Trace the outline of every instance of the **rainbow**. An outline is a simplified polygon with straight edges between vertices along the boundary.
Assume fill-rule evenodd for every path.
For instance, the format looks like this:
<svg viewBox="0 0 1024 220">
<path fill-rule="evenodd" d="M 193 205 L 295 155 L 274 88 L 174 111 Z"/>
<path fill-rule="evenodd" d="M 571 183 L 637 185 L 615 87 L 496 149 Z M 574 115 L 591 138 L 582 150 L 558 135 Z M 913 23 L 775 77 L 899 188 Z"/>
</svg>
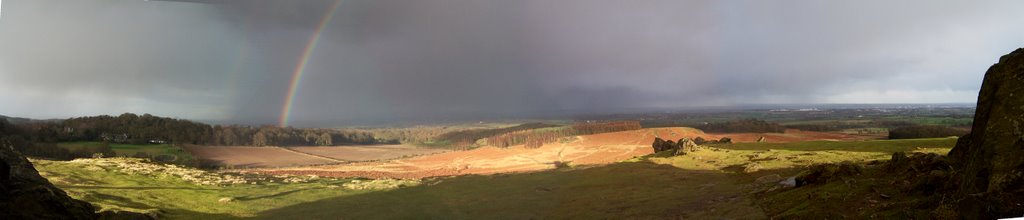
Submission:
<svg viewBox="0 0 1024 220">
<path fill-rule="evenodd" d="M 335 0 L 332 4 L 324 17 L 319 22 L 310 39 L 307 43 L 296 67 L 292 73 L 291 82 L 287 93 L 285 99 L 279 119 L 279 127 L 287 127 L 295 98 L 297 94 L 300 83 L 306 67 L 309 62 L 311 55 L 328 23 L 330 22 L 341 0 Z"/>
</svg>

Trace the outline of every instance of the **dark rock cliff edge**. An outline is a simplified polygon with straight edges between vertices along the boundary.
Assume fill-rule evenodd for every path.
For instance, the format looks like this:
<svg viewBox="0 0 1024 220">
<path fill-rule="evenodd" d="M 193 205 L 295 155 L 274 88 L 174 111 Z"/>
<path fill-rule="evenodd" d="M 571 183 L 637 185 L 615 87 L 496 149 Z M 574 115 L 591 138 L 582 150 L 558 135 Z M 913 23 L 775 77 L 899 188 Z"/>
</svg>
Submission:
<svg viewBox="0 0 1024 220">
<path fill-rule="evenodd" d="M 86 202 L 71 198 L 62 190 L 56 187 L 44 178 L 40 176 L 34 167 L 24 156 L 7 146 L 0 145 L 0 211 L 0 219 L 95 219 L 99 217 L 95 212 L 93 206 Z"/>
<path fill-rule="evenodd" d="M 1022 216 L 1024 208 L 1021 203 L 1024 202 L 1024 47 L 1001 57 L 998 63 L 990 67 L 986 73 L 980 92 L 971 134 L 962 137 L 948 155 L 953 166 L 957 171 L 959 185 L 958 194 L 964 198 L 960 203 L 961 214 L 966 218 L 988 218 L 1000 216 Z"/>
</svg>

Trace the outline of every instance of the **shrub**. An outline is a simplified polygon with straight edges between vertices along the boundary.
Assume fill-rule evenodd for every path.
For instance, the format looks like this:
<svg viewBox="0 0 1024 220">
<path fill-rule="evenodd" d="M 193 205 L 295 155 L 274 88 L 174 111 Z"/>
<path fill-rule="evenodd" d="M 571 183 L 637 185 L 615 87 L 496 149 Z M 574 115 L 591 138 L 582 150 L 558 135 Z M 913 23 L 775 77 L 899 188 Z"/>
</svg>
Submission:
<svg viewBox="0 0 1024 220">
<path fill-rule="evenodd" d="M 554 165 L 556 169 L 566 169 L 571 168 L 570 162 L 564 161 L 556 161 L 552 163 Z"/>
<path fill-rule="evenodd" d="M 44 158 L 56 160 L 70 160 L 76 158 L 73 154 L 67 150 L 59 147 L 55 144 L 51 143 L 34 143 L 28 142 L 23 139 L 12 137 L 0 137 L 0 147 L 8 147 L 3 145 L 8 145 L 26 156 Z"/>
<path fill-rule="evenodd" d="M 724 144 L 732 144 L 732 139 L 728 137 L 724 137 L 722 138 L 717 142 Z"/>
<path fill-rule="evenodd" d="M 708 142 L 707 141 L 707 140 L 702 137 L 697 137 L 692 141 L 696 144 L 699 145 L 703 145 Z"/>
</svg>

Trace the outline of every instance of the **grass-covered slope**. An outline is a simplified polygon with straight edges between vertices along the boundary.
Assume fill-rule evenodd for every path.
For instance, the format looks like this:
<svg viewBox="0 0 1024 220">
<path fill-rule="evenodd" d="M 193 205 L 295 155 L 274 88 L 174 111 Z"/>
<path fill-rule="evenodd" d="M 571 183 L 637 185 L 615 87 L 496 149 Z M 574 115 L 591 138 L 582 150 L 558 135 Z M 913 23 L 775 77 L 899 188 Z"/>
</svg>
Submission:
<svg viewBox="0 0 1024 220">
<path fill-rule="evenodd" d="M 957 138 L 928 138 L 926 139 L 879 140 L 863 141 L 812 141 L 785 143 L 737 143 L 726 145 L 716 145 L 715 147 L 726 149 L 743 150 L 764 150 L 769 149 L 799 151 L 838 151 L 861 152 L 873 152 L 890 154 L 894 152 L 903 152 L 916 150 L 919 148 L 951 148 L 956 144 Z"/>
<path fill-rule="evenodd" d="M 159 215 L 163 218 L 178 219 L 198 219 L 252 217 L 257 213 L 273 208 L 366 192 L 368 190 L 355 190 L 349 188 L 368 188 L 358 184 L 353 185 L 351 180 L 343 180 L 300 177 L 286 177 L 282 178 L 254 175 L 212 173 L 198 170 L 168 165 L 158 165 L 138 159 L 124 158 L 106 158 L 102 159 L 79 159 L 67 162 L 39 160 L 32 161 L 42 175 L 59 187 L 66 190 L 72 197 L 90 202 L 104 209 L 125 210 Z"/>
<path fill-rule="evenodd" d="M 35 160 L 35 164 L 42 173 L 59 187 L 68 191 L 71 196 L 91 202 L 105 209 L 125 210 L 156 214 L 168 219 L 227 218 L 255 217 L 273 219 L 319 219 L 414 218 L 475 219 L 500 217 L 513 219 L 536 218 L 602 218 L 606 217 L 667 218 L 713 216 L 758 217 L 760 213 L 754 204 L 743 195 L 746 190 L 727 173 L 712 171 L 692 171 L 646 162 L 624 163 L 602 167 L 530 173 L 483 176 L 468 176 L 428 180 L 418 186 L 388 190 L 383 187 L 351 187 L 352 180 L 322 178 L 299 183 L 256 181 L 257 184 L 241 184 L 201 185 L 175 174 L 182 171 L 143 174 L 127 172 L 118 166 L 103 165 L 107 161 L 132 159 L 81 159 L 70 162 Z M 219 202 L 225 198 L 231 198 L 231 202 Z M 744 212 L 732 212 L 728 210 L 748 210 Z"/>
<path fill-rule="evenodd" d="M 358 219 L 571 219 L 669 219 L 688 218 L 705 219 L 715 216 L 720 216 L 744 219 L 764 217 L 754 203 L 745 197 L 746 189 L 727 173 L 712 171 L 699 171 L 683 170 L 676 167 L 646 162 L 635 162 L 583 169 L 517 174 L 482 176 L 469 176 L 438 180 L 416 187 L 406 188 L 385 192 L 340 197 L 293 206 L 280 208 L 261 213 L 261 217 L 282 219 L 291 216 L 302 216 L 317 219 L 345 218 Z"/>
</svg>

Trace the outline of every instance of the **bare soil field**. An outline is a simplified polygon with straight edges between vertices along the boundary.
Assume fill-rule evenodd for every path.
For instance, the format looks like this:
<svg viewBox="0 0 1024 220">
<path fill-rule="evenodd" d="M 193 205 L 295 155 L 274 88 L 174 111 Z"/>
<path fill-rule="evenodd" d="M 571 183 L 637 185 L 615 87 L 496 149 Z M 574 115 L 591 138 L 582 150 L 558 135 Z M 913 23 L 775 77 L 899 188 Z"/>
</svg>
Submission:
<svg viewBox="0 0 1024 220">
<path fill-rule="evenodd" d="M 425 148 L 408 145 L 374 145 L 372 146 L 318 146 L 296 147 L 286 147 L 289 149 L 303 153 L 325 157 L 345 161 L 361 161 L 384 160 L 393 159 L 411 156 L 434 154 L 448 151 L 443 149 Z"/>
<path fill-rule="evenodd" d="M 224 165 L 232 166 L 238 168 L 261 168 L 276 167 L 305 166 L 322 164 L 337 163 L 338 161 L 318 157 L 276 147 L 241 147 L 219 146 L 186 146 L 185 149 L 194 155 L 203 159 L 216 161 Z"/>
<path fill-rule="evenodd" d="M 258 172 L 279 174 L 314 175 L 343 177 L 394 178 L 418 178 L 472 174 L 486 174 L 533 171 L 555 168 L 556 162 L 568 162 L 573 165 L 585 165 L 606 164 L 652 153 L 651 144 L 656 137 L 675 140 L 685 137 L 689 138 L 702 137 L 709 139 L 717 139 L 728 136 L 737 142 L 753 142 L 763 136 L 770 142 L 785 142 L 819 140 L 851 140 L 874 139 L 870 137 L 834 133 L 810 132 L 791 130 L 781 134 L 763 134 L 749 133 L 727 134 L 707 134 L 693 128 L 651 128 L 646 129 L 572 137 L 560 142 L 546 144 L 539 148 L 529 149 L 520 145 L 507 148 L 500 148 L 488 146 L 466 151 L 456 151 L 416 157 L 379 162 L 364 162 L 317 166 L 274 169 L 259 169 Z"/>
</svg>

